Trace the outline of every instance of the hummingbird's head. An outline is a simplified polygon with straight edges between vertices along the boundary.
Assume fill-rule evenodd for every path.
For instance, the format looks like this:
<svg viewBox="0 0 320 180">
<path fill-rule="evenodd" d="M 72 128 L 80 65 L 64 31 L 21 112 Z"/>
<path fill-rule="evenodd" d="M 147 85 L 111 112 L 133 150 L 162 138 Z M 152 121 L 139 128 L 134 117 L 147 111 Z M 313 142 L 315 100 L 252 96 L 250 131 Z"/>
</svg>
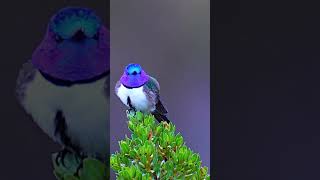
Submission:
<svg viewBox="0 0 320 180">
<path fill-rule="evenodd" d="M 128 65 L 127 65 L 125 69 L 125 73 L 129 76 L 138 76 L 136 75 L 141 74 L 142 70 L 141 66 L 138 64 L 130 64 Z"/>
<path fill-rule="evenodd" d="M 75 43 L 84 43 L 89 40 L 99 40 L 99 30 L 102 24 L 100 19 L 92 10 L 84 8 L 66 8 L 59 11 L 56 15 L 52 17 L 49 23 L 49 28 L 53 33 L 55 39 L 57 43 L 62 43 L 65 41 L 71 41 Z"/>
<path fill-rule="evenodd" d="M 52 16 L 48 24 L 47 32 L 42 42 L 34 52 L 32 58 L 33 64 L 41 71 L 54 77 L 59 79 L 72 81 L 85 80 L 93 78 L 109 71 L 109 40 L 109 32 L 103 25 L 101 19 L 97 16 L 93 10 L 85 8 L 75 7 L 69 7 L 62 9 Z"/>
<path fill-rule="evenodd" d="M 130 88 L 134 88 L 139 87 L 145 84 L 149 79 L 149 77 L 139 64 L 130 64 L 125 67 L 124 72 L 120 80 L 122 84 Z"/>
</svg>

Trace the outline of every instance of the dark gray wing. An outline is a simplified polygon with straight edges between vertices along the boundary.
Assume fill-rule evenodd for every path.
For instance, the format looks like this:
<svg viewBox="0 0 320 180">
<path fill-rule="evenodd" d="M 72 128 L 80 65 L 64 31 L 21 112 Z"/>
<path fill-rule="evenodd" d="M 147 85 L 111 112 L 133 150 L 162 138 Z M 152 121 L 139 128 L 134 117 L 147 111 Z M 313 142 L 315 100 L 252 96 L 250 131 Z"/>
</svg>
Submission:
<svg viewBox="0 0 320 180">
<path fill-rule="evenodd" d="M 164 106 L 163 105 L 160 99 L 158 99 L 158 102 L 156 104 L 156 111 L 162 114 L 167 114 L 168 112 Z"/>
<path fill-rule="evenodd" d="M 153 112 L 151 112 L 159 122 L 162 121 L 164 121 L 169 122 L 169 121 L 166 116 L 166 115 L 168 112 L 164 106 L 163 105 L 160 99 L 160 86 L 158 82 L 155 78 L 151 77 L 150 77 L 149 81 L 145 84 L 143 89 L 145 92 L 150 101 L 154 103 L 155 109 Z"/>
<path fill-rule="evenodd" d="M 19 72 L 16 84 L 16 89 L 15 94 L 17 98 L 20 102 L 20 104 L 23 100 L 25 96 L 25 91 L 27 86 L 34 78 L 37 71 L 37 70 L 31 63 L 31 61 L 28 61 L 22 65 L 22 67 Z"/>
<path fill-rule="evenodd" d="M 156 107 L 155 111 L 160 112 L 158 113 L 164 114 L 168 113 L 164 106 L 163 105 L 160 99 L 160 86 L 157 80 L 154 78 L 150 76 L 149 77 L 149 81 L 144 85 L 144 89 L 143 89 L 147 95 L 151 102 L 154 102 L 154 106 Z"/>
</svg>

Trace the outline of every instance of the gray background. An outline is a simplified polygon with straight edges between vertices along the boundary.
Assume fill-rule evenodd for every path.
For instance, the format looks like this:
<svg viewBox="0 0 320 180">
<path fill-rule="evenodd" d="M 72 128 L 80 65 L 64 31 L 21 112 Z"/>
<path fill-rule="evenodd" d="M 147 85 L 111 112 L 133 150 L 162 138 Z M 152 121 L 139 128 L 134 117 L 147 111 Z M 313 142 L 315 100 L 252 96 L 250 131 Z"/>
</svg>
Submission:
<svg viewBox="0 0 320 180">
<path fill-rule="evenodd" d="M 157 78 L 161 87 L 160 95 L 164 104 L 167 108 L 169 112 L 168 116 L 177 127 L 177 131 L 181 133 L 185 139 L 186 143 L 191 149 L 200 154 L 203 164 L 210 167 L 210 75 L 210 67 L 209 51 L 210 33 L 209 0 L 169 0 L 155 1 L 145 0 L 125 1 L 111 0 L 110 8 L 111 12 L 110 16 L 111 34 L 111 87 L 113 88 L 123 72 L 124 67 L 129 63 L 139 63 L 145 70 L 149 74 Z M 128 133 L 126 121 L 125 108 L 113 92 L 111 95 L 111 121 L 110 123 L 111 153 L 118 150 L 118 141 L 124 138 L 125 134 Z"/>
</svg>

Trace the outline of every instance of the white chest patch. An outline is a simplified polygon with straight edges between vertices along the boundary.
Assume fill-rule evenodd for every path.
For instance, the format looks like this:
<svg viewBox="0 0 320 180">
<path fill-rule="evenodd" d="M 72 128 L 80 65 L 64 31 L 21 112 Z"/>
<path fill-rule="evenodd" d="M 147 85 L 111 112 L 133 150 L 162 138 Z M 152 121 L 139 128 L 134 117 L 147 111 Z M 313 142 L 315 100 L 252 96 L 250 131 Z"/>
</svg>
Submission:
<svg viewBox="0 0 320 180">
<path fill-rule="evenodd" d="M 129 89 L 124 86 L 123 87 L 122 83 L 117 92 L 117 96 L 119 97 L 123 104 L 124 104 L 129 107 L 128 103 L 126 102 L 129 96 L 132 106 L 137 109 L 136 110 L 144 112 L 150 112 L 151 106 L 151 105 L 146 96 L 143 90 L 143 86 L 136 88 Z"/>
<path fill-rule="evenodd" d="M 57 86 L 47 81 L 38 71 L 34 80 L 27 85 L 26 94 L 23 104 L 27 112 L 32 115 L 33 119 L 40 127 L 44 131 L 52 138 L 58 142 L 59 141 L 54 134 L 55 127 L 54 120 L 57 110 L 61 110 L 65 118 L 67 126 L 67 133 L 73 142 L 78 144 L 86 152 L 90 154 L 97 153 L 101 154 L 107 152 L 109 145 L 109 139 L 107 135 L 109 120 L 109 94 L 107 98 L 104 93 L 104 85 L 107 77 L 92 83 L 75 85 L 69 87 Z"/>
</svg>

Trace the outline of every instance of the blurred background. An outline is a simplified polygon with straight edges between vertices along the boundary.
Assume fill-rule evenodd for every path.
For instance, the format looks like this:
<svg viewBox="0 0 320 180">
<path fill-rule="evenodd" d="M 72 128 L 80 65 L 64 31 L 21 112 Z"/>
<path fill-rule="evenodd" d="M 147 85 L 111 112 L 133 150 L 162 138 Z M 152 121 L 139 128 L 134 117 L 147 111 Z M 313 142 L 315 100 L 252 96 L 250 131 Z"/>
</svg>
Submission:
<svg viewBox="0 0 320 180">
<path fill-rule="evenodd" d="M 43 179 L 49 180 L 54 179 L 51 157 L 51 153 L 58 151 L 61 148 L 51 140 L 32 120 L 19 105 L 14 95 L 15 85 L 19 70 L 24 62 L 31 58 L 31 54 L 41 41 L 45 34 L 48 22 L 51 16 L 60 9 L 67 6 L 80 6 L 94 9 L 109 28 L 109 2 L 106 0 L 50 0 L 42 1 L 31 0 L 29 1 L 7 1 L 1 5 L 0 20 L 2 22 L 1 35 L 1 44 L 0 78 L 2 85 L 0 89 L 2 106 L 1 111 L 0 139 L 1 145 L 0 152 L 1 156 L 0 175 L 0 179 L 7 180 L 15 180 L 30 179 L 34 180 Z"/>
<path fill-rule="evenodd" d="M 111 45 L 111 87 L 113 88 L 123 72 L 125 66 L 130 63 L 139 63 L 149 75 L 153 76 L 159 81 L 161 88 L 160 96 L 163 102 L 169 112 L 168 117 L 176 126 L 178 132 L 182 134 L 187 145 L 194 151 L 200 154 L 203 164 L 210 168 L 210 75 L 209 43 L 210 36 L 210 23 L 209 0 L 193 1 L 195 0 L 184 0 L 174 1 L 170 0 L 154 1 L 145 0 L 133 1 L 123 1 L 111 0 L 110 7 Z M 113 92 L 111 95 L 111 120 L 110 125 L 111 153 L 119 150 L 118 141 L 123 139 L 128 132 L 126 121 L 125 107 Z"/>
<path fill-rule="evenodd" d="M 2 144 L 1 152 L 0 179 L 20 180 L 25 179 L 55 179 L 52 172 L 51 153 L 58 151 L 60 147 L 51 140 L 30 118 L 19 105 L 14 95 L 16 79 L 21 65 L 29 59 L 33 51 L 41 41 L 45 33 L 49 19 L 58 10 L 67 6 L 80 6 L 92 8 L 103 20 L 108 28 L 110 15 L 111 36 L 111 91 L 122 73 L 125 66 L 129 63 L 139 63 L 151 75 L 157 78 L 160 83 L 162 101 L 169 111 L 168 116 L 177 127 L 177 131 L 181 133 L 185 139 L 187 145 L 194 151 L 200 154 L 203 164 L 210 167 L 210 93 L 209 29 L 209 0 L 196 1 L 188 0 L 172 1 L 168 0 L 156 1 L 141 0 L 137 1 L 120 1 L 112 0 L 110 6 L 111 11 L 109 14 L 109 2 L 100 0 L 56 0 L 34 1 L 9 1 L 2 5 L 0 13 L 0 19 L 4 26 L 1 30 L 1 77 L 2 87 L 0 88 L 2 104 L 1 112 L 2 118 L 0 129 L 0 140 Z M 110 126 L 111 152 L 118 151 L 118 141 L 124 138 L 128 132 L 126 122 L 125 107 L 115 95 L 112 90 L 111 93 L 111 122 Z"/>
</svg>

